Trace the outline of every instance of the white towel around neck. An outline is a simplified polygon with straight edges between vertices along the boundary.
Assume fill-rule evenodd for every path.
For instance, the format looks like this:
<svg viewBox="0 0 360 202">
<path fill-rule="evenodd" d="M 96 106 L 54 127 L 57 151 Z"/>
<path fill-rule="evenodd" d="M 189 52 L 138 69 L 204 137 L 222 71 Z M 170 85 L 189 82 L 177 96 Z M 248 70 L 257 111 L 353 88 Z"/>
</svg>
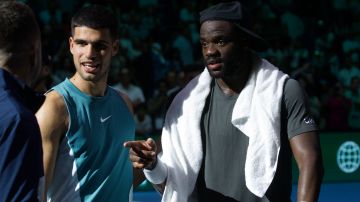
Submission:
<svg viewBox="0 0 360 202">
<path fill-rule="evenodd" d="M 252 73 L 245 87 L 240 93 L 233 110 L 232 119 L 232 124 L 249 137 L 249 145 L 247 151 L 245 166 L 245 177 L 246 185 L 251 192 L 260 197 L 264 195 L 271 183 L 275 174 L 277 166 L 280 147 L 281 107 L 281 103 L 283 92 L 283 88 L 285 81 L 288 76 L 279 70 L 266 60 L 261 60 L 260 68 Z"/>
<path fill-rule="evenodd" d="M 288 76 L 267 61 L 259 58 L 257 68 L 254 68 L 246 85 L 239 95 L 234 107 L 232 117 L 232 124 L 249 137 L 249 145 L 247 151 L 245 166 L 245 177 L 246 185 L 250 191 L 259 197 L 263 197 L 272 181 L 277 167 L 278 157 L 280 149 L 280 113 L 284 82 Z M 193 193 L 203 157 L 200 126 L 201 116 L 206 99 L 210 91 L 210 85 L 212 78 L 206 68 L 203 72 L 195 78 L 176 96 L 167 113 L 162 134 L 162 146 L 163 152 L 159 154 L 158 165 L 153 171 L 146 171 L 145 174 L 148 179 L 155 179 L 159 182 L 166 180 L 166 187 L 163 196 L 162 201 L 196 201 L 196 197 Z"/>
</svg>

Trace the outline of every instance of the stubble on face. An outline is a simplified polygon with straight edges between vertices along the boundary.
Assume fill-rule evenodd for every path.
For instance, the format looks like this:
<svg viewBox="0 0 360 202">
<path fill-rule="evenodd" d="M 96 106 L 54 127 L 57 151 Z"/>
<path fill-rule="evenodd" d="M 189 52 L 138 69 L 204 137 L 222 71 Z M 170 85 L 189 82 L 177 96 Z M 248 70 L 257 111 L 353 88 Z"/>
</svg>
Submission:
<svg viewBox="0 0 360 202">
<path fill-rule="evenodd" d="M 88 81 L 96 83 L 99 82 L 104 82 L 106 83 L 111 61 L 112 56 L 116 54 L 117 50 L 118 49 L 114 47 L 116 42 L 111 38 L 110 33 L 108 29 L 94 29 L 84 26 L 80 27 L 75 27 L 73 36 L 69 39 L 70 45 L 70 50 L 73 56 L 74 64 L 76 68 L 76 76 L 85 81 Z"/>
<path fill-rule="evenodd" d="M 248 79 L 252 67 L 251 64 L 251 57 L 250 50 L 246 46 L 243 39 L 233 23 L 225 21 L 207 21 L 202 24 L 200 31 L 200 40 L 202 48 L 203 58 L 210 75 L 217 80 L 221 85 L 222 89 L 228 89 L 233 92 L 239 92 Z"/>
<path fill-rule="evenodd" d="M 237 68 L 238 57 L 240 53 L 238 50 L 240 45 L 237 42 L 236 36 L 233 30 L 233 24 L 226 21 L 206 21 L 201 25 L 200 34 L 200 41 L 202 48 L 203 58 L 206 66 L 211 76 L 215 78 L 222 78 L 226 76 Z"/>
</svg>

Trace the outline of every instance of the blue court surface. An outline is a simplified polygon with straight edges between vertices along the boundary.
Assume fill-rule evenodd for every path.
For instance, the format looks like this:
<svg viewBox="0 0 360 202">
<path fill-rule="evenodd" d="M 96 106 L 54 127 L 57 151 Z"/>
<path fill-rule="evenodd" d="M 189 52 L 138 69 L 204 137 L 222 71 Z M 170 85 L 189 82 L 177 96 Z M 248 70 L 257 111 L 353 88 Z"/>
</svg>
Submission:
<svg viewBox="0 0 360 202">
<path fill-rule="evenodd" d="M 352 183 L 327 183 L 322 185 L 320 195 L 319 202 L 360 202 L 360 182 Z M 161 197 L 157 192 L 149 190 L 150 191 L 134 191 L 134 202 L 161 202 Z M 297 185 L 294 185 L 293 188 L 292 201 L 296 201 L 296 195 Z"/>
<path fill-rule="evenodd" d="M 328 183 L 322 184 L 321 189 L 319 200 L 319 202 L 360 202 L 360 182 L 356 182 L 352 183 Z M 293 185 L 292 201 L 296 201 L 296 193 L 297 185 Z"/>
<path fill-rule="evenodd" d="M 140 191 L 138 192 L 134 192 L 133 198 L 133 202 L 159 202 L 161 201 L 161 197 L 160 194 L 155 191 Z"/>
</svg>

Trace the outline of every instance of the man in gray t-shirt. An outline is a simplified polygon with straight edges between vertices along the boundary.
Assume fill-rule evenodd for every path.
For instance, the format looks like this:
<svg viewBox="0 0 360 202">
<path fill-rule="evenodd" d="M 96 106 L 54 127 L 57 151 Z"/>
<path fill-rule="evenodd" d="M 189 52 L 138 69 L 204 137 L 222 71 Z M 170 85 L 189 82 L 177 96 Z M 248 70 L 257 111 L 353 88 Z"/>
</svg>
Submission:
<svg viewBox="0 0 360 202">
<path fill-rule="evenodd" d="M 130 148 L 130 157 L 135 168 L 144 168 L 144 174 L 163 194 L 162 201 L 217 201 L 221 202 L 242 201 L 291 201 L 291 158 L 293 153 L 300 172 L 298 182 L 297 201 L 317 201 L 323 174 L 323 167 L 317 127 L 309 113 L 306 97 L 299 84 L 266 60 L 259 57 L 254 51 L 263 51 L 267 47 L 265 41 L 245 27 L 246 15 L 239 2 L 233 2 L 216 4 L 200 13 L 200 41 L 206 69 L 179 92 L 168 109 L 162 133 L 162 152 L 157 156 L 154 140 L 128 142 L 124 145 Z"/>
<path fill-rule="evenodd" d="M 198 177 L 197 184 L 198 200 L 201 201 L 236 201 L 290 201 L 291 193 L 291 151 L 288 139 L 305 132 L 318 130 L 316 124 L 312 122 L 310 112 L 305 94 L 297 81 L 290 79 L 285 82 L 284 87 L 283 98 L 281 102 L 281 148 L 279 156 L 279 160 L 276 173 L 272 183 L 264 197 L 260 198 L 249 191 L 245 184 L 245 174 L 244 170 L 247 150 L 249 141 L 247 136 L 230 123 L 233 109 L 239 94 L 230 95 L 223 93 L 217 83 L 213 82 L 211 86 L 211 90 L 206 102 L 201 122 L 202 135 L 204 155 L 203 163 Z"/>
</svg>

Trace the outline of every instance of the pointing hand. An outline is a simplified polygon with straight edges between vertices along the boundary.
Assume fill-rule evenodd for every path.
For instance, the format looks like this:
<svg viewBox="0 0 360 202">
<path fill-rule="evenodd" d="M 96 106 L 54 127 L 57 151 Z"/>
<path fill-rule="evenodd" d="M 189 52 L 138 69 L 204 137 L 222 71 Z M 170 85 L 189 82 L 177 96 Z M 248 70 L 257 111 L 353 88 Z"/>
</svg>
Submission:
<svg viewBox="0 0 360 202">
<path fill-rule="evenodd" d="M 133 141 L 129 141 L 124 143 L 124 147 L 129 148 L 130 148 L 129 155 L 132 162 L 134 168 L 136 168 L 143 169 L 143 168 L 151 170 L 156 166 L 157 158 L 157 157 L 156 153 L 157 149 L 155 141 L 151 138 L 149 138 L 145 141 L 146 140 Z"/>
</svg>

